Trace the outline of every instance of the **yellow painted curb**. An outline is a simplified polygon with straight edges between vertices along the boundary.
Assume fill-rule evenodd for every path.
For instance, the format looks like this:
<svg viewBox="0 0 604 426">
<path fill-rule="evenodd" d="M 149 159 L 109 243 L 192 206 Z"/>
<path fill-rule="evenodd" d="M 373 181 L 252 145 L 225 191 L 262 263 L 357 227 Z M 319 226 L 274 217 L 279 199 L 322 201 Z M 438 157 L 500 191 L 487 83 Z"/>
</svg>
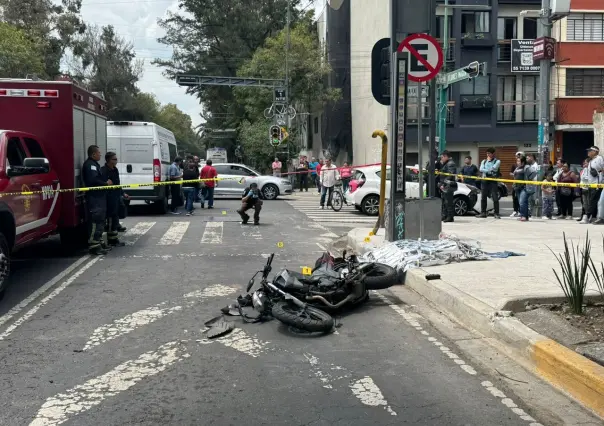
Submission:
<svg viewBox="0 0 604 426">
<path fill-rule="evenodd" d="M 533 346 L 533 358 L 535 362 L 537 373 L 548 381 L 569 394 L 577 400 L 600 416 L 604 418 L 604 368 L 571 350 L 550 339 L 536 342 Z"/>
</svg>

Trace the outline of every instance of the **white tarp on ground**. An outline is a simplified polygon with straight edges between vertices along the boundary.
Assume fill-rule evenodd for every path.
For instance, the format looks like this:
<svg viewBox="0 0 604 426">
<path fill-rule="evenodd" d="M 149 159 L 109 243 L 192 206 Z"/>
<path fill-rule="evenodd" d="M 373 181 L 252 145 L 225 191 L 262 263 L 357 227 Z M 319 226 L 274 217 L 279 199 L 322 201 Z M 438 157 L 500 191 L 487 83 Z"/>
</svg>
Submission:
<svg viewBox="0 0 604 426">
<path fill-rule="evenodd" d="M 403 240 L 387 243 L 362 255 L 359 260 L 383 263 L 393 267 L 402 273 L 414 268 L 450 264 L 448 263 L 472 260 L 488 260 L 492 257 L 481 250 L 480 242 L 471 240 L 462 240 L 455 236 L 441 233 L 438 240 L 422 240 Z"/>
</svg>

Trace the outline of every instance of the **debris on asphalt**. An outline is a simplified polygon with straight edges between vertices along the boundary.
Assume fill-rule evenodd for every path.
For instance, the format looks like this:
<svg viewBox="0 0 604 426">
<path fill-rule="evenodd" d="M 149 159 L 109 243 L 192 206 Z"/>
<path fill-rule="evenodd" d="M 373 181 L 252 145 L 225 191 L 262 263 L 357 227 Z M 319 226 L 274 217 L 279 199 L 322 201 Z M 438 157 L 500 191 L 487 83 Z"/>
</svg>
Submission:
<svg viewBox="0 0 604 426">
<path fill-rule="evenodd" d="M 206 332 L 207 337 L 210 339 L 223 336 L 229 333 L 234 330 L 235 326 L 232 322 L 223 321 L 219 321 L 212 324 Z"/>
<path fill-rule="evenodd" d="M 391 242 L 369 251 L 360 257 L 361 261 L 383 263 L 395 268 L 400 272 L 404 272 L 414 268 L 444 265 L 455 262 L 478 260 L 488 260 L 494 258 L 504 258 L 514 256 L 525 256 L 523 254 L 507 251 L 492 253 L 482 251 L 479 241 L 461 239 L 456 236 L 441 233 L 439 240 L 402 240 Z"/>
</svg>

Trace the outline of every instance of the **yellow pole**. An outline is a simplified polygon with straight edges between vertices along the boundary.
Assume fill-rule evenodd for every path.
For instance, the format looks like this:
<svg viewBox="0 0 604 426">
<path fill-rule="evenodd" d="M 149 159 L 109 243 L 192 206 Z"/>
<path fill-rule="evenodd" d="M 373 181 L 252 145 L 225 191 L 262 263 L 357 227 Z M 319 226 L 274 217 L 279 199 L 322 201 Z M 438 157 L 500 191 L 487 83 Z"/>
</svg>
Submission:
<svg viewBox="0 0 604 426">
<path fill-rule="evenodd" d="M 381 223 L 384 218 L 385 195 L 386 185 L 386 178 L 387 156 L 387 150 L 388 138 L 383 130 L 375 130 L 372 134 L 372 138 L 380 137 L 382 141 L 382 147 L 381 170 L 380 190 L 379 205 L 379 216 L 375 226 L 373 230 L 373 234 L 376 235 Z"/>
</svg>

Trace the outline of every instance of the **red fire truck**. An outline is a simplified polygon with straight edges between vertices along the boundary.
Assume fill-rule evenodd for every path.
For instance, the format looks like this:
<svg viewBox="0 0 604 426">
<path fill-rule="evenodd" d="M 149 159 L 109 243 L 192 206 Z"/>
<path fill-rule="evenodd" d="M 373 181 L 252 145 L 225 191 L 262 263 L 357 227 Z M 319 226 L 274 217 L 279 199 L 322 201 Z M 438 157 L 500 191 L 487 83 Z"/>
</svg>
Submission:
<svg viewBox="0 0 604 426">
<path fill-rule="evenodd" d="M 104 154 L 107 146 L 106 129 L 106 103 L 101 96 L 87 91 L 67 79 L 56 81 L 44 81 L 24 79 L 0 79 L 0 298 L 3 294 L 10 270 L 10 258 L 12 251 L 58 232 L 63 243 L 74 244 L 86 236 L 83 194 L 76 191 L 56 192 L 80 187 L 80 173 L 83 162 L 87 159 L 87 146 L 98 145 Z M 10 195 L 29 191 L 41 191 L 43 193 Z"/>
</svg>

